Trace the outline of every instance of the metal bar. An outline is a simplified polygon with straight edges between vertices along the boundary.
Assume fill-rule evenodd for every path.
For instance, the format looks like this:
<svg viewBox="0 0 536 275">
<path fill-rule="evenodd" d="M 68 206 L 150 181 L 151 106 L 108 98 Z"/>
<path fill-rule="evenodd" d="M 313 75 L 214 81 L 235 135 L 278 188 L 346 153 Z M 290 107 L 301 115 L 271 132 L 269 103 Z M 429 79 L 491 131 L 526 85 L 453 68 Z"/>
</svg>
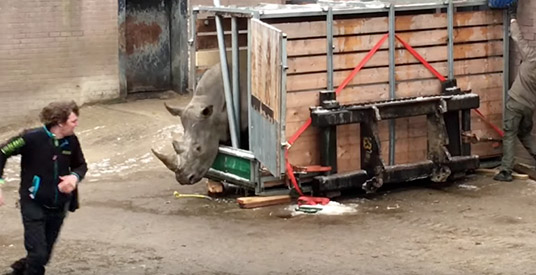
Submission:
<svg viewBox="0 0 536 275">
<path fill-rule="evenodd" d="M 462 128 L 462 132 L 469 132 L 471 129 L 471 111 L 469 110 L 462 110 L 461 113 L 461 119 L 462 123 L 461 128 Z M 462 150 L 461 155 L 463 156 L 467 156 L 471 155 L 471 145 L 468 141 L 467 143 L 462 143 Z"/>
<path fill-rule="evenodd" d="M 303 9 L 302 10 L 294 9 L 290 11 L 280 10 L 263 10 L 259 17 L 263 19 L 286 18 L 316 16 L 324 16 L 326 13 L 319 8 L 314 9 Z M 333 15 L 346 15 L 370 13 L 380 13 L 385 12 L 385 7 L 377 8 L 351 7 L 345 7 L 340 9 L 333 9 Z M 395 5 L 395 11 L 407 11 L 429 9 L 445 8 L 445 4 L 442 0 L 441 2 L 426 4 L 404 5 Z M 484 1 L 475 1 L 471 2 L 463 1 L 454 1 L 454 4 L 458 7 L 487 6 L 487 1 L 483 0 Z"/>
<path fill-rule="evenodd" d="M 189 59 L 190 57 L 189 80 L 189 89 L 191 93 L 195 93 L 196 81 L 197 83 L 196 70 L 196 56 L 197 38 L 196 40 L 197 32 L 196 26 L 197 16 L 197 12 L 192 10 L 190 14 L 190 24 L 191 32 L 190 37 L 188 42 L 190 49 L 190 54 Z"/>
<path fill-rule="evenodd" d="M 235 115 L 236 121 L 236 125 L 238 133 L 237 138 L 238 145 L 240 146 L 241 142 L 240 131 L 241 127 L 240 126 L 241 121 L 240 117 L 240 109 L 241 111 L 240 102 L 240 74 L 239 51 L 238 36 L 239 36 L 237 24 L 237 18 L 233 16 L 231 19 L 232 43 L 232 86 L 233 106 L 233 110 Z"/>
<path fill-rule="evenodd" d="M 395 11 L 395 7 L 392 3 L 389 8 L 389 71 L 389 89 L 390 99 L 395 99 L 396 96 L 395 91 L 396 86 L 395 71 Z M 389 120 L 389 164 L 393 166 L 395 162 L 396 132 L 396 120 Z"/>
<path fill-rule="evenodd" d="M 244 159 L 251 160 L 255 160 L 255 157 L 251 151 L 233 148 L 228 146 L 220 145 L 218 152 L 222 154 L 233 156 Z"/>
<path fill-rule="evenodd" d="M 247 188 L 253 188 L 255 187 L 251 184 L 249 179 L 245 179 L 243 178 L 230 173 L 226 173 L 212 168 L 210 168 L 206 175 L 207 178 L 225 181 Z"/>
<path fill-rule="evenodd" d="M 221 20 L 221 16 L 217 15 L 215 18 L 219 50 L 220 58 L 220 62 L 222 74 L 227 110 L 232 147 L 238 148 L 238 130 L 236 126 L 236 121 L 232 107 L 229 106 L 233 106 L 232 93 L 231 91 L 229 75 L 227 63 L 226 52 L 223 29 Z M 219 7 L 220 1 L 218 0 L 214 0 L 214 5 Z"/>
<path fill-rule="evenodd" d="M 503 15 L 503 105 L 502 107 L 503 121 L 506 108 L 506 102 L 508 98 L 508 92 L 510 83 L 509 68 L 509 59 L 510 43 L 509 32 L 510 18 L 508 13 L 505 9 Z"/>
<path fill-rule="evenodd" d="M 252 83 L 251 82 L 251 78 L 252 74 L 251 69 L 251 46 L 252 42 L 251 25 L 251 19 L 248 19 L 247 28 L 248 29 L 247 36 L 247 65 L 246 63 L 247 69 L 247 93 L 248 125 L 248 134 L 249 140 L 248 149 L 252 149 L 253 132 L 252 115 L 252 110 L 251 93 L 252 95 L 251 87 Z"/>
<path fill-rule="evenodd" d="M 454 42 L 453 29 L 454 21 L 453 23 L 454 17 L 454 9 L 453 0 L 449 0 L 448 3 L 447 13 L 448 23 L 448 79 L 451 80 L 454 78 Z"/>
<path fill-rule="evenodd" d="M 396 165 L 392 166 L 386 166 L 384 172 L 384 184 L 392 183 L 398 183 L 431 177 L 433 173 L 433 171 L 436 166 L 433 162 L 428 160 L 416 163 Z M 367 174 L 366 170 L 358 170 L 346 173 L 336 174 L 328 176 L 321 176 L 315 177 L 315 189 L 321 191 L 329 191 L 349 189 L 359 188 L 365 182 L 373 176 Z M 445 164 L 451 171 L 453 173 L 461 172 L 473 169 L 478 168 L 479 164 L 478 156 L 458 156 L 456 157 L 452 157 L 451 161 Z"/>
<path fill-rule="evenodd" d="M 288 68 L 287 57 L 287 35 L 283 33 L 281 43 L 281 54 L 282 54 L 281 58 L 282 64 L 281 63 L 282 68 L 281 73 L 281 91 L 280 98 L 281 102 L 280 113 L 280 118 L 281 137 L 280 141 L 285 143 L 281 145 L 280 151 L 281 155 L 280 161 L 284 164 L 285 162 L 285 158 L 284 153 L 285 155 L 286 133 L 286 127 L 283 127 L 286 121 L 286 112 L 287 108 L 286 99 L 287 72 Z M 281 168 L 280 175 L 275 175 L 275 177 L 279 178 L 286 173 L 286 165 L 282 165 L 281 164 Z"/>
<path fill-rule="evenodd" d="M 333 90 L 333 52 L 334 48 L 333 43 L 333 12 L 332 7 L 329 7 L 327 13 L 326 23 L 327 28 L 326 32 L 327 44 L 327 89 L 329 90 Z"/>
<path fill-rule="evenodd" d="M 237 8 L 225 7 L 217 5 L 213 5 L 215 6 L 197 6 L 193 9 L 202 12 L 219 13 L 223 15 L 233 15 L 237 17 L 252 17 L 254 14 L 256 12 L 247 8 Z"/>
<path fill-rule="evenodd" d="M 335 110 L 331 110 L 320 107 L 313 107 L 311 110 L 312 125 L 318 127 L 324 127 L 332 125 L 340 125 L 364 122 L 371 111 L 376 113 L 378 120 L 391 119 L 423 115 L 435 113 L 438 107 L 438 102 L 443 100 L 447 106 L 442 106 L 445 112 L 448 112 L 475 108 L 479 108 L 479 96 L 476 94 L 464 94 L 466 95 L 445 96 L 433 97 L 422 99 L 417 99 L 402 101 L 395 101 L 362 105 L 357 105 L 341 106 Z"/>
<path fill-rule="evenodd" d="M 328 126 L 320 129 L 320 142 L 321 150 L 320 161 L 321 165 L 325 166 L 329 166 L 333 169 L 327 173 L 328 175 L 332 174 L 337 173 L 337 143 L 336 126 Z M 325 107 L 324 101 L 335 100 L 337 96 L 333 90 L 329 90 L 327 91 L 321 91 L 319 97 L 319 105 Z"/>
</svg>

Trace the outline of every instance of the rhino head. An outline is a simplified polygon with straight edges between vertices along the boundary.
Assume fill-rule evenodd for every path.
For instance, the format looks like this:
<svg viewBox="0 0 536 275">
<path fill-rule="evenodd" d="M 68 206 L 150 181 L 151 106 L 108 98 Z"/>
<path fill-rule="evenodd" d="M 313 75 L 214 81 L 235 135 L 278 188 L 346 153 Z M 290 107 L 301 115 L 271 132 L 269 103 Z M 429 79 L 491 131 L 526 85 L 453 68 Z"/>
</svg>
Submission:
<svg viewBox="0 0 536 275">
<path fill-rule="evenodd" d="M 193 97 L 186 107 L 183 108 L 171 106 L 165 104 L 166 108 L 172 115 L 180 117 L 184 132 L 182 140 L 175 140 L 172 142 L 174 151 L 169 154 L 165 154 L 152 150 L 154 155 L 164 163 L 166 167 L 175 173 L 176 180 L 183 185 L 189 185 L 194 184 L 201 180 L 213 163 L 217 155 L 220 142 L 228 139 L 228 121 L 222 82 L 221 71 L 219 65 L 213 67 L 206 72 L 200 80 Z"/>
</svg>

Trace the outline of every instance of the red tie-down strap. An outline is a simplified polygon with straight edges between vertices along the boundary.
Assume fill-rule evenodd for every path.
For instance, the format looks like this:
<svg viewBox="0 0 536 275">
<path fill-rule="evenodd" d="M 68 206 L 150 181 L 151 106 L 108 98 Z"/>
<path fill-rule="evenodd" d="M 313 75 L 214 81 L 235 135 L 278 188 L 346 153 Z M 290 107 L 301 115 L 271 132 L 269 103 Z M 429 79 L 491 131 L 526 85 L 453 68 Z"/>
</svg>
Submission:
<svg viewBox="0 0 536 275">
<path fill-rule="evenodd" d="M 395 36 L 400 43 L 418 60 L 429 70 L 442 82 L 446 80 L 444 76 L 443 76 L 428 63 L 422 56 L 418 54 L 418 52 L 403 40 L 397 35 L 395 35 Z M 498 127 L 492 123 L 477 109 L 473 109 L 482 120 L 487 124 L 496 132 L 502 137 L 504 136 L 504 132 Z"/>
</svg>

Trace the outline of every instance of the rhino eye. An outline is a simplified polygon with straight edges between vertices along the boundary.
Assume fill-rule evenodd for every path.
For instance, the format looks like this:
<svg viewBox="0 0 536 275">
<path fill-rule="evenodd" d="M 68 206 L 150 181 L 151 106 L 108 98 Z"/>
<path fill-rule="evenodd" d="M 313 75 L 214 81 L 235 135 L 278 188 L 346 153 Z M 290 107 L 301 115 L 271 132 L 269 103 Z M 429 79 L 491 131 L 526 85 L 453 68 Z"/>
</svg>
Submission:
<svg viewBox="0 0 536 275">
<path fill-rule="evenodd" d="M 201 148 L 202 150 L 201 146 L 198 145 L 194 147 L 194 150 L 199 153 L 200 151 L 201 153 Z"/>
<path fill-rule="evenodd" d="M 201 111 L 201 115 L 204 117 L 209 117 L 213 112 L 213 105 L 210 105 L 206 107 Z"/>
</svg>

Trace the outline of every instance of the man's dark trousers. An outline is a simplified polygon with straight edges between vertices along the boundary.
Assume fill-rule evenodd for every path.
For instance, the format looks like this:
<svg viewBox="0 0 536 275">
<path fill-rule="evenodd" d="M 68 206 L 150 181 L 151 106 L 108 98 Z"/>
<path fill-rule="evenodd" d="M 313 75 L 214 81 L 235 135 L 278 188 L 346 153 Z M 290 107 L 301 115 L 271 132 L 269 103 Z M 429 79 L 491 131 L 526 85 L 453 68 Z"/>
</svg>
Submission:
<svg viewBox="0 0 536 275">
<path fill-rule="evenodd" d="M 48 208 L 29 200 L 27 201 L 21 201 L 21 210 L 24 228 L 24 243 L 27 251 L 26 264 L 26 268 L 23 274 L 40 275 L 45 273 L 45 265 L 49 262 L 54 244 L 57 238 L 64 219 L 66 214 L 64 207 L 58 208 Z"/>
<path fill-rule="evenodd" d="M 512 172 L 514 164 L 515 142 L 517 136 L 522 144 L 527 150 L 533 158 L 536 158 L 536 142 L 531 135 L 533 124 L 532 118 L 533 116 L 533 110 L 511 98 L 507 99 L 504 117 L 504 131 L 505 129 L 503 140 L 503 156 L 501 166 L 501 170 L 509 172 Z"/>
</svg>

